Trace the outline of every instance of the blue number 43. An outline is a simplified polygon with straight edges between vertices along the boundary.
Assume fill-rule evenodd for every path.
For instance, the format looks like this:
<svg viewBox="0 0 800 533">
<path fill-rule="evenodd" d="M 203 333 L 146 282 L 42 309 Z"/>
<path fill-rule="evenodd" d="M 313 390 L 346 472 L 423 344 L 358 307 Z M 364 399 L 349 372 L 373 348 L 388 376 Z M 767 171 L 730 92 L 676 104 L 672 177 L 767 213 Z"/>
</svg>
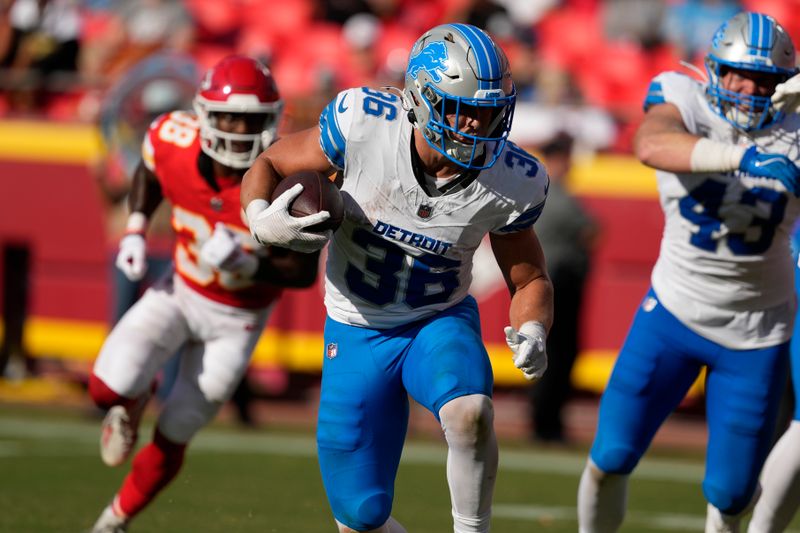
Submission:
<svg viewBox="0 0 800 533">
<path fill-rule="evenodd" d="M 691 244 L 701 249 L 716 252 L 724 220 L 720 212 L 727 187 L 725 183 L 713 180 L 706 180 L 679 201 L 679 208 L 682 216 L 697 226 L 697 230 L 693 234 L 690 239 Z M 755 206 L 759 204 L 770 206 L 768 217 L 753 216 L 749 227 L 757 231 L 751 234 L 733 232 L 727 233 L 727 246 L 734 255 L 749 255 L 762 254 L 770 247 L 777 227 L 783 220 L 787 201 L 785 194 L 774 190 L 759 188 L 744 190 L 739 200 L 741 206 Z"/>
</svg>

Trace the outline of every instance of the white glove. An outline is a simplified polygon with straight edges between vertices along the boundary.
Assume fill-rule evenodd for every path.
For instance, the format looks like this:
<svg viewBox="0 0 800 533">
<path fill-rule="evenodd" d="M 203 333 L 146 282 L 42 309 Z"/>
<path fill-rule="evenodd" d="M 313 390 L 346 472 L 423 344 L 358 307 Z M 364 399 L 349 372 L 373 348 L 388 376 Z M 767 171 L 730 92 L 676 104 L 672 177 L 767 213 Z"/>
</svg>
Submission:
<svg viewBox="0 0 800 533">
<path fill-rule="evenodd" d="M 115 263 L 116 267 L 121 270 L 128 280 L 133 281 L 138 281 L 143 278 L 147 270 L 146 249 L 146 245 L 144 236 L 138 233 L 131 233 L 126 235 L 121 239 L 118 252 Z"/>
<path fill-rule="evenodd" d="M 534 321 L 528 321 L 523 324 L 518 331 L 510 326 L 504 328 L 507 344 L 514 354 L 513 359 L 515 366 L 522 371 L 526 379 L 536 381 L 544 375 L 548 365 L 545 340 L 546 336 L 545 328 L 541 323 Z"/>
<path fill-rule="evenodd" d="M 212 236 L 202 246 L 200 252 L 200 259 L 205 263 L 211 266 L 216 270 L 240 274 L 246 277 L 252 277 L 258 268 L 259 262 L 258 258 L 243 249 L 239 237 L 226 227 L 224 223 L 217 222 Z"/>
<path fill-rule="evenodd" d="M 797 112 L 800 107 L 800 73 L 782 83 L 778 84 L 771 98 L 772 103 L 775 109 L 788 114 Z"/>
<path fill-rule="evenodd" d="M 251 232 L 255 240 L 263 245 L 272 245 L 290 249 L 304 253 L 311 253 L 322 249 L 334 233 L 330 230 L 319 232 L 305 232 L 304 228 L 327 220 L 331 217 L 328 211 L 323 211 L 303 217 L 293 217 L 288 210 L 288 206 L 302 191 L 304 187 L 300 184 L 296 184 L 282 194 L 271 204 L 263 200 L 254 200 L 247 207 L 246 213 Z"/>
</svg>

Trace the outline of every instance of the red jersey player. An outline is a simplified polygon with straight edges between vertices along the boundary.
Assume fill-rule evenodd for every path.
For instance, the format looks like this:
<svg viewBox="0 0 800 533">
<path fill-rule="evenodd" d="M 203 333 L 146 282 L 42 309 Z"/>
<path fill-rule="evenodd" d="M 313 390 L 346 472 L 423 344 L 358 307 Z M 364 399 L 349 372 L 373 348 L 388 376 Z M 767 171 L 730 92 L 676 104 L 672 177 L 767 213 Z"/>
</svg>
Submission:
<svg viewBox="0 0 800 533">
<path fill-rule="evenodd" d="M 252 240 L 239 203 L 241 176 L 274 136 L 283 105 L 268 69 L 255 60 L 242 56 L 229 56 L 208 71 L 194 99 L 195 113 L 177 110 L 153 121 L 143 142 L 142 160 L 134 176 L 127 235 L 122 239 L 116 265 L 132 280 L 143 276 L 145 265 L 145 233 L 148 217 L 165 197 L 172 203 L 172 222 L 177 238 L 174 253 L 174 271 L 154 286 L 125 314 L 106 339 L 90 376 L 89 393 L 98 406 L 109 410 L 102 424 L 101 457 L 110 467 L 124 463 L 135 447 L 140 416 L 149 398 L 156 373 L 168 359 L 182 347 L 179 376 L 163 406 L 151 441 L 135 455 L 130 473 L 93 528 L 93 533 L 115 533 L 127 530 L 127 524 L 179 473 L 187 444 L 231 396 L 245 372 L 253 350 L 282 287 L 305 287 L 312 284 L 317 274 L 318 254 L 303 254 L 282 249 L 261 248 Z"/>
</svg>

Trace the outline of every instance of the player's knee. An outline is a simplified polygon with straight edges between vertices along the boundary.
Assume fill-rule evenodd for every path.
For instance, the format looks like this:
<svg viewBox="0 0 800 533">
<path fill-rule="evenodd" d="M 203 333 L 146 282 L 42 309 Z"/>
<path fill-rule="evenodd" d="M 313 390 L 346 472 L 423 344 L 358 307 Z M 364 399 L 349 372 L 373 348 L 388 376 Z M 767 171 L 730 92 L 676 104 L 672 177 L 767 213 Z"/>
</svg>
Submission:
<svg viewBox="0 0 800 533">
<path fill-rule="evenodd" d="M 102 409 L 109 409 L 115 405 L 123 403 L 126 399 L 114 391 L 100 378 L 95 373 L 91 373 L 89 377 L 88 392 L 95 404 Z"/>
<path fill-rule="evenodd" d="M 187 405 L 180 409 L 168 407 L 160 415 L 157 426 L 159 431 L 169 440 L 178 443 L 188 443 L 196 433 L 213 419 L 217 412 L 220 406 L 219 404 L 197 404 Z"/>
<path fill-rule="evenodd" d="M 612 448 L 598 452 L 592 450 L 591 459 L 599 470 L 607 474 L 630 474 L 636 466 L 640 458 L 638 451 L 632 448 L 621 447 Z"/>
<path fill-rule="evenodd" d="M 200 379 L 199 384 L 200 389 L 206 401 L 212 403 L 225 404 L 232 396 L 241 379 L 241 375 L 234 376 L 218 374 L 207 374 Z"/>
<path fill-rule="evenodd" d="M 703 485 L 703 491 L 707 501 L 725 515 L 730 515 L 734 516 L 740 514 L 748 508 L 753 500 L 755 490 L 744 486 L 737 487 L 726 484 L 718 484 L 704 480 Z"/>
<path fill-rule="evenodd" d="M 440 417 L 447 441 L 451 445 L 460 443 L 475 444 L 485 440 L 491 435 L 493 424 L 493 407 L 492 400 L 485 395 L 475 394 L 456 398 L 445 404 L 440 411 Z"/>
<path fill-rule="evenodd" d="M 341 532 L 361 532 L 375 530 L 381 527 L 390 518 L 392 502 L 390 495 L 384 492 L 378 492 L 362 498 L 354 497 L 343 503 L 336 514 Z"/>
</svg>

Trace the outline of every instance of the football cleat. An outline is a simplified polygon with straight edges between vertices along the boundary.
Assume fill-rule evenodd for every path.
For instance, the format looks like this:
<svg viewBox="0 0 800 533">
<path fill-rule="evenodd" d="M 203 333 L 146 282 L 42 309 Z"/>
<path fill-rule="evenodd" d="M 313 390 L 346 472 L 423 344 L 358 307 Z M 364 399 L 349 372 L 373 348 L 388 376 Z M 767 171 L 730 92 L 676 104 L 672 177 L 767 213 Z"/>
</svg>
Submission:
<svg viewBox="0 0 800 533">
<path fill-rule="evenodd" d="M 126 519 L 115 514 L 110 504 L 104 510 L 92 528 L 91 533 L 127 533 L 127 521 Z"/>
<path fill-rule="evenodd" d="M 114 467 L 120 465 L 126 461 L 135 447 L 138 437 L 138 427 L 145 407 L 152 393 L 148 393 L 140 398 L 130 410 L 120 405 L 115 406 L 110 409 L 103 420 L 101 432 L 100 446 L 101 458 L 106 465 Z"/>
</svg>

